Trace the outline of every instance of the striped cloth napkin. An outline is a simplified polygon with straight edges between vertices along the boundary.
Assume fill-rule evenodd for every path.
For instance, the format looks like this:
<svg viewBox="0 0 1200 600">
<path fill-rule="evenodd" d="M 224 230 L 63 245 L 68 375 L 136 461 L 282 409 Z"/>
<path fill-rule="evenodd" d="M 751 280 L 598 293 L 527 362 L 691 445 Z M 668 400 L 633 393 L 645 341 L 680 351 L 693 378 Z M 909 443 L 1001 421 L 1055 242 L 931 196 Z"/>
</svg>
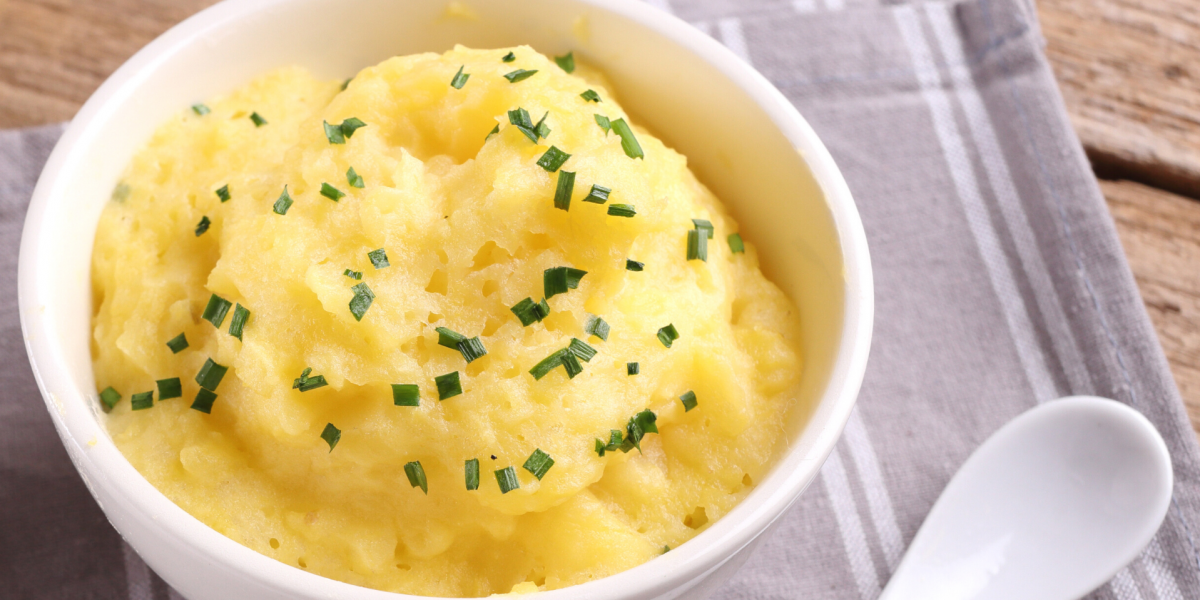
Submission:
<svg viewBox="0 0 1200 600">
<path fill-rule="evenodd" d="M 1200 497 L 1197 442 L 1115 235 L 1113 224 L 1064 109 L 1046 60 L 1032 5 L 1026 0 L 968 0 L 955 4 L 894 0 L 651 0 L 716 38 L 767 76 L 794 102 L 830 148 L 857 199 L 872 250 L 877 288 L 876 336 L 859 404 L 821 475 L 744 566 L 714 597 L 721 600 L 874 599 L 941 490 L 969 453 L 1001 425 L 1039 402 L 1070 394 L 1095 394 L 1120 400 L 1146 414 L 1164 436 L 1175 461 L 1176 495 L 1159 534 L 1139 559 L 1088 598 L 1135 600 L 1200 598 Z M 123 543 L 91 499 L 61 448 L 28 368 L 16 312 L 16 249 L 31 188 L 61 126 L 0 132 L 0 260 L 0 409 L 0 596 L 7 598 L 77 598 L 159 600 L 179 597 Z"/>
</svg>

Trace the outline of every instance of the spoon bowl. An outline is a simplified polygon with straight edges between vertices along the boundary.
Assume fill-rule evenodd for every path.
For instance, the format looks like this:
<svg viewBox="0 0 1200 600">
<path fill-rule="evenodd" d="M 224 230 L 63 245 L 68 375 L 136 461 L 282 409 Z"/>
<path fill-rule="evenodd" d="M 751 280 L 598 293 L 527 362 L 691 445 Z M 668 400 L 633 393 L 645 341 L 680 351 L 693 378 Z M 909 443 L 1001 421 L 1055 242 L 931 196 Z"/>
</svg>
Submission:
<svg viewBox="0 0 1200 600">
<path fill-rule="evenodd" d="M 879 600 L 1066 600 L 1081 597 L 1106 582 L 1145 548 L 1161 524 L 1170 503 L 1173 476 L 1169 454 L 1160 435 L 1143 415 L 1125 405 L 1104 398 L 1077 396 L 1048 402 L 1029 410 L 999 429 L 968 458 L 931 510 Z"/>
</svg>

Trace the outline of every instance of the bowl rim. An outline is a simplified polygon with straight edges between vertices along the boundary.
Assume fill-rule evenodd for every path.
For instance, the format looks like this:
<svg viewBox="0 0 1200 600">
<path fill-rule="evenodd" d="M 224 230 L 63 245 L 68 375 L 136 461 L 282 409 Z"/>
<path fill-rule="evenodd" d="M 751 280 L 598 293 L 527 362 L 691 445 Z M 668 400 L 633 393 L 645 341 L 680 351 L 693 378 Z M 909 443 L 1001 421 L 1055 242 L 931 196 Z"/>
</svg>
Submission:
<svg viewBox="0 0 1200 600">
<path fill-rule="evenodd" d="M 823 194 L 839 241 L 845 286 L 839 346 L 826 386 L 814 406 L 831 405 L 822 429 L 803 457 L 798 448 L 779 456 L 774 472 L 723 518 L 671 553 L 602 579 L 538 594 L 548 600 L 572 598 L 646 598 L 680 589 L 714 571 L 782 516 L 812 481 L 835 446 L 855 404 L 865 370 L 872 334 L 874 307 L 872 269 L 862 222 L 847 184 L 826 147 L 791 102 L 759 72 L 721 44 L 670 13 L 636 0 L 573 0 L 594 9 L 636 22 L 712 66 L 758 105 L 801 154 Z M 173 538 L 187 544 L 213 562 L 279 591 L 388 600 L 427 598 L 370 589 L 320 576 L 262 555 L 212 529 L 169 500 L 137 472 L 121 454 L 85 452 L 81 440 L 90 445 L 107 436 L 94 411 L 62 411 L 60 393 L 70 401 L 84 402 L 94 395 L 70 385 L 66 366 L 41 317 L 40 296 L 45 281 L 62 275 L 44 275 L 38 267 L 40 235 L 50 208 L 68 200 L 59 189 L 60 174 L 84 152 L 80 142 L 96 134 L 92 131 L 122 104 L 124 89 L 146 77 L 146 70 L 181 48 L 195 43 L 203 34 L 252 13 L 281 7 L 296 0 L 225 0 L 183 20 L 136 53 L 102 84 L 74 117 L 53 150 L 35 187 L 23 228 L 18 261 L 18 302 L 23 335 L 33 374 L 58 433 L 93 497 L 100 501 L 94 486 L 106 486 L 143 514 L 153 515 L 157 526 Z"/>
</svg>

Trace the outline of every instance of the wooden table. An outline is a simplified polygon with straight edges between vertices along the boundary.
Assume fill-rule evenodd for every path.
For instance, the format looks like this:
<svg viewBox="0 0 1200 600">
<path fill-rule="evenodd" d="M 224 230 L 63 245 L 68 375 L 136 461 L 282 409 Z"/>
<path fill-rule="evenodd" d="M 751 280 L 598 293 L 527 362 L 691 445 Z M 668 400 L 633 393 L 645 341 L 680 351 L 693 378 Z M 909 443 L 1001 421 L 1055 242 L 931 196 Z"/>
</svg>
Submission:
<svg viewBox="0 0 1200 600">
<path fill-rule="evenodd" d="M 1048 51 L 1075 127 L 1094 165 L 1147 308 L 1165 350 L 1194 426 L 1200 431 L 1200 3 L 1195 0 L 1039 0 L 1039 10 Z M 0 124 L 2 128 L 67 121 L 100 83 L 128 57 L 167 28 L 213 2 L 207 0 L 0 0 Z"/>
</svg>

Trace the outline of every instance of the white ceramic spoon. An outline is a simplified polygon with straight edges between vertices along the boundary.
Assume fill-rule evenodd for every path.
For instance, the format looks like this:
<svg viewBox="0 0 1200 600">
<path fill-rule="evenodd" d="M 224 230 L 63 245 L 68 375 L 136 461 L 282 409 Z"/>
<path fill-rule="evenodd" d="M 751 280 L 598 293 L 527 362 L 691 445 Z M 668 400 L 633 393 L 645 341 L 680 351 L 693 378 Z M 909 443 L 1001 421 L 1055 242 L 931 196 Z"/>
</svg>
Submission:
<svg viewBox="0 0 1200 600">
<path fill-rule="evenodd" d="M 879 600 L 1075 600 L 1103 584 L 1137 556 L 1149 542 L 1165 516 L 1171 498 L 1173 475 L 1167 447 L 1150 422 L 1137 411 L 1109 399 L 1078 396 L 1047 402 L 1024 413 L 997 431 L 968 458 L 934 505 Z"/>
</svg>

